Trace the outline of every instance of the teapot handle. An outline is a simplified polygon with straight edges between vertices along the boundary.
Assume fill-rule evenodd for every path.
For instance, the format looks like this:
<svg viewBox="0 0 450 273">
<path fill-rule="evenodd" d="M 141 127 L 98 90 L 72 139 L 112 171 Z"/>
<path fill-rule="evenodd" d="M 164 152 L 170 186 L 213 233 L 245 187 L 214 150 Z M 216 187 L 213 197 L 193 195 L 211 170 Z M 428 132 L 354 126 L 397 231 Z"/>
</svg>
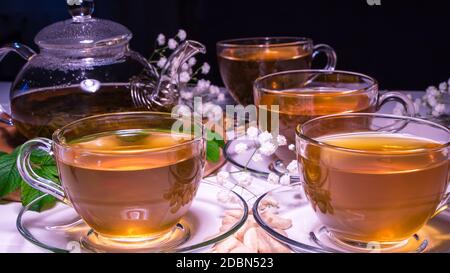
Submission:
<svg viewBox="0 0 450 273">
<path fill-rule="evenodd" d="M 0 48 L 0 63 L 6 55 L 11 51 L 16 53 L 26 60 L 28 61 L 36 54 L 32 49 L 27 46 L 23 45 L 19 43 L 9 43 L 11 44 L 7 44 Z M 1 105 L 0 106 L 0 121 L 9 125 L 13 125 L 13 123 L 11 117 L 6 113 Z"/>
</svg>

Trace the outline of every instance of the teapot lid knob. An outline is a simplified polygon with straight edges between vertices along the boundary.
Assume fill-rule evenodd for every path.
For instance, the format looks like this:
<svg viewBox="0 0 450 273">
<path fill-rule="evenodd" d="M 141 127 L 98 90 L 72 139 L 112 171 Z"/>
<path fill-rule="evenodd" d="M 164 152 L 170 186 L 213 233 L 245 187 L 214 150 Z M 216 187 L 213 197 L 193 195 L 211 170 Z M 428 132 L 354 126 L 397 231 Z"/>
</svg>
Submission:
<svg viewBox="0 0 450 273">
<path fill-rule="evenodd" d="M 69 12 L 73 18 L 74 21 L 81 22 L 86 20 L 91 19 L 91 16 L 94 11 L 94 0 L 67 0 L 67 5 Z"/>
</svg>

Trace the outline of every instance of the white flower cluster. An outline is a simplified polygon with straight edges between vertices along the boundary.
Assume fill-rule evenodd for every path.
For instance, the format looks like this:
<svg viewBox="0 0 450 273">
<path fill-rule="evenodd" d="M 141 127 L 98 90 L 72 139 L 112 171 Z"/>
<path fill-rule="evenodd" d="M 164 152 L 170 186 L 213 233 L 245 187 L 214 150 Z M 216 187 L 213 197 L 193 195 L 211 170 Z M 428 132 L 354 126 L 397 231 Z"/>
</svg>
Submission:
<svg viewBox="0 0 450 273">
<path fill-rule="evenodd" d="M 272 184 L 280 184 L 284 186 L 290 185 L 291 181 L 291 175 L 298 175 L 298 160 L 294 160 L 289 163 L 287 167 L 288 173 L 284 174 L 280 176 L 278 174 L 274 173 L 273 172 L 268 175 L 267 181 Z"/>
<path fill-rule="evenodd" d="M 259 133 L 258 128 L 254 127 L 249 127 L 246 132 L 247 139 L 257 141 L 259 146 L 257 150 L 254 153 L 252 157 L 252 161 L 257 162 L 262 160 L 262 155 L 267 156 L 274 154 L 278 147 L 287 145 L 287 141 L 285 137 L 279 134 L 275 139 L 272 134 L 266 131 Z M 242 154 L 248 150 L 248 145 L 242 142 L 235 144 L 234 151 L 238 154 Z"/>
<path fill-rule="evenodd" d="M 238 172 L 233 175 L 233 179 L 237 182 L 236 185 L 241 186 L 239 187 L 245 188 L 249 187 L 252 183 L 253 182 L 253 178 L 249 172 Z M 224 171 L 220 171 L 216 176 L 216 183 L 223 186 L 224 185 L 228 182 L 231 176 L 229 172 Z"/>
<path fill-rule="evenodd" d="M 197 60 L 195 57 L 191 57 L 187 62 L 181 65 L 181 71 L 178 76 L 178 81 L 185 84 L 190 82 L 196 85 L 192 88 L 187 88 L 183 90 L 180 90 L 180 98 L 186 102 L 191 102 L 194 97 L 207 97 L 207 101 L 216 101 L 221 102 L 225 100 L 225 94 L 221 92 L 219 87 L 211 84 L 211 82 L 205 79 L 199 79 L 197 75 L 207 75 L 210 71 L 211 68 L 209 64 L 205 62 L 199 67 L 195 68 L 197 64 Z M 175 37 L 167 39 L 165 35 L 161 33 L 157 36 L 156 43 L 159 48 L 156 48 L 155 51 L 150 59 L 152 60 L 154 55 L 155 56 L 160 58 L 154 61 L 159 69 L 163 69 L 166 65 L 168 60 L 164 54 L 168 49 L 173 51 L 179 46 L 182 41 L 186 40 L 187 34 L 185 30 L 180 29 Z M 211 120 L 216 121 L 222 118 L 222 111 L 219 111 L 218 106 L 210 102 L 208 102 L 203 105 L 202 109 L 194 109 L 197 113 Z"/>
<path fill-rule="evenodd" d="M 206 103 L 199 104 L 194 110 L 194 115 L 198 115 L 198 116 L 206 118 L 210 121 L 216 122 L 220 121 L 223 117 L 223 111 L 221 107 L 211 102 L 204 102 Z M 193 93 L 190 91 L 185 91 L 183 92 L 189 92 L 187 93 L 191 94 Z"/>
<path fill-rule="evenodd" d="M 286 137 L 279 135 L 275 137 L 267 131 L 260 132 L 260 131 L 257 127 L 251 126 L 246 131 L 246 139 L 249 140 L 255 141 L 258 145 L 257 149 L 253 152 L 251 159 L 254 162 L 258 162 L 262 160 L 264 156 L 269 156 L 273 154 L 278 147 L 288 145 Z M 286 168 L 288 172 L 280 176 L 274 173 L 270 173 L 267 178 L 267 182 L 273 184 L 278 184 L 287 186 L 291 184 L 291 175 L 298 175 L 298 164 L 297 160 L 293 160 Z M 239 186 L 245 189 L 251 185 L 253 178 L 248 170 L 244 170 L 234 174 L 233 177 L 236 182 L 235 185 Z M 234 147 L 234 152 L 237 154 L 243 154 L 249 150 L 249 145 L 244 142 L 237 142 Z M 216 183 L 223 185 L 228 181 L 231 175 L 225 171 L 220 171 L 216 176 Z M 229 191 L 219 192 L 217 197 L 219 201 L 224 203 L 231 202 L 230 198 L 233 196 Z M 295 151 L 295 144 L 289 145 L 289 150 Z"/>
<path fill-rule="evenodd" d="M 449 104 L 450 90 L 450 78 L 447 82 L 443 82 L 437 87 L 432 86 L 428 87 L 425 94 L 422 99 L 422 104 L 430 109 L 431 114 L 433 117 L 437 117 L 450 114 L 449 108 L 450 108 Z"/>
<path fill-rule="evenodd" d="M 440 83 L 438 87 L 432 86 L 428 87 L 424 96 L 420 99 L 416 99 L 414 102 L 415 109 L 418 116 L 420 116 L 420 111 L 421 107 L 426 107 L 428 114 L 436 118 L 441 116 L 450 114 L 450 79 L 446 82 Z M 406 112 L 401 104 L 397 104 L 394 109 L 393 113 L 397 115 L 406 115 Z M 408 97 L 412 100 L 412 97 L 409 93 Z"/>
<path fill-rule="evenodd" d="M 74 5 L 80 5 L 82 4 L 82 0 L 67 0 L 67 4 L 71 6 Z"/>
</svg>

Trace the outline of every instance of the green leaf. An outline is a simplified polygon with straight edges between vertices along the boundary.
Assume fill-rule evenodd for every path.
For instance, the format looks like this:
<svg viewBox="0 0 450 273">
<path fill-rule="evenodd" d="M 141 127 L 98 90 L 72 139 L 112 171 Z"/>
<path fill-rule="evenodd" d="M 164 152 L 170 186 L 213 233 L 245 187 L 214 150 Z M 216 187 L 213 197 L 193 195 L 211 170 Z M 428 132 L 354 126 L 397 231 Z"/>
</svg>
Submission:
<svg viewBox="0 0 450 273">
<path fill-rule="evenodd" d="M 23 206 L 26 206 L 37 198 L 45 194 L 29 186 L 26 182 L 22 181 L 21 184 L 21 198 Z M 53 196 L 47 195 L 32 206 L 31 205 L 30 210 L 39 212 L 43 210 L 51 207 L 56 203 L 56 199 Z"/>
<path fill-rule="evenodd" d="M 20 188 L 21 194 L 22 204 L 27 205 L 34 200 L 45 194 L 31 187 L 23 180 L 18 172 L 16 163 L 20 147 L 18 147 L 10 154 L 6 154 L 2 153 L 0 156 L 0 197 L 17 190 Z M 37 175 L 55 182 L 55 183 L 59 183 L 58 173 L 55 162 L 52 156 L 41 150 L 37 150 L 32 152 L 30 159 L 33 170 Z M 36 211 L 40 211 L 55 204 L 56 199 L 51 196 L 46 196 L 33 205 L 30 209 Z"/>
<path fill-rule="evenodd" d="M 52 181 L 59 184 L 59 175 L 57 170 L 56 163 L 51 155 L 41 150 L 36 150 L 31 153 L 30 159 L 34 171 L 37 175 L 41 177 Z M 45 194 L 31 187 L 26 183 L 22 180 L 21 187 L 21 198 L 23 206 L 27 205 L 34 200 Z M 37 211 L 41 211 L 47 208 L 51 207 L 55 204 L 56 200 L 53 196 L 47 195 L 32 206 L 29 210 Z"/>
<path fill-rule="evenodd" d="M 210 130 L 207 130 L 207 138 L 206 153 L 206 157 L 208 161 L 214 162 L 218 162 L 220 158 L 220 149 L 224 147 L 225 143 L 222 137 L 222 136 L 217 133 Z"/>
<path fill-rule="evenodd" d="M 56 166 L 56 164 L 54 158 L 46 152 L 42 150 L 36 150 L 31 153 L 30 160 L 32 164 L 40 166 L 40 167 L 45 166 Z"/>
<path fill-rule="evenodd" d="M 206 148 L 206 159 L 209 161 L 214 162 L 218 162 L 220 158 L 220 148 L 218 143 L 214 141 L 207 141 Z"/>
<path fill-rule="evenodd" d="M 6 154 L 8 153 L 0 151 L 0 157 Z"/>
<path fill-rule="evenodd" d="M 215 132 L 208 130 L 207 133 L 207 140 L 210 141 L 216 142 L 220 148 L 223 148 L 225 144 L 225 143 L 222 136 L 219 134 Z"/>
<path fill-rule="evenodd" d="M 4 196 L 19 189 L 22 180 L 19 174 L 17 169 L 16 160 L 18 152 L 18 148 L 10 154 L 4 154 L 0 156 L 0 197 Z"/>
</svg>

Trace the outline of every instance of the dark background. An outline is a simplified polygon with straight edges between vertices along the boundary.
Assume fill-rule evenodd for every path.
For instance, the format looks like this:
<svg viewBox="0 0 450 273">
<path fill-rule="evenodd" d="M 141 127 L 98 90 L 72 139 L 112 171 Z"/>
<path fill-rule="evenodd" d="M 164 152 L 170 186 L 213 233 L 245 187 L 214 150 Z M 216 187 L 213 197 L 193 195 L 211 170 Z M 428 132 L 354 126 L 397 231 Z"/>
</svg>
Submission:
<svg viewBox="0 0 450 273">
<path fill-rule="evenodd" d="M 151 53 L 156 35 L 161 32 L 169 36 L 175 35 L 179 28 L 186 29 L 189 38 L 201 41 L 207 46 L 208 52 L 204 59 L 210 63 L 212 67 L 210 78 L 215 84 L 222 84 L 216 63 L 215 43 L 223 39 L 253 36 L 289 35 L 310 37 L 317 43 L 328 43 L 334 47 L 338 55 L 338 69 L 351 70 L 368 74 L 379 80 L 383 89 L 398 89 L 421 90 L 432 84 L 436 84 L 450 78 L 450 0 L 381 0 L 381 6 L 369 6 L 366 0 L 274 0 L 270 1 L 240 0 L 96 0 L 95 16 L 121 22 L 135 34 L 130 46 L 147 57 Z M 65 0 L 0 0 L 0 44 L 16 41 L 30 45 L 36 50 L 33 40 L 36 33 L 45 26 L 57 21 L 69 18 Z M 12 80 L 24 62 L 12 53 L 0 65 L 0 80 Z"/>
</svg>

